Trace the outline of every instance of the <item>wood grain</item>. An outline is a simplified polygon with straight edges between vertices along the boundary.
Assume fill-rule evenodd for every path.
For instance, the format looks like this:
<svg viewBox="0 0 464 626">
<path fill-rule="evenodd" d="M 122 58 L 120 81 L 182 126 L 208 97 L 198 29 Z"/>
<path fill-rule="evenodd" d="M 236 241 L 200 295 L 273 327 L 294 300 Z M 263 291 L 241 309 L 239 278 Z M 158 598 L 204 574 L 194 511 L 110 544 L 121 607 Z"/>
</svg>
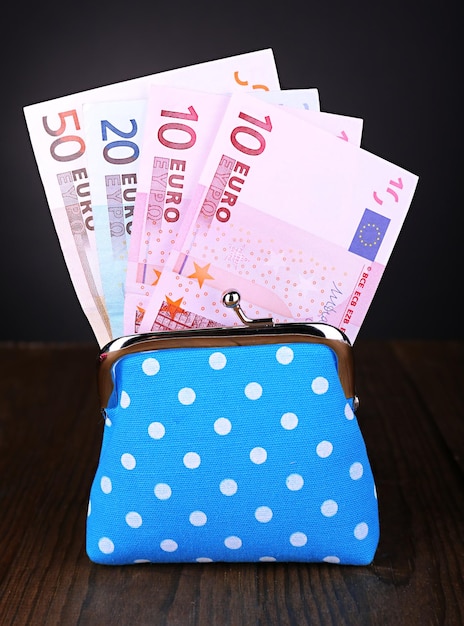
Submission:
<svg viewBox="0 0 464 626">
<path fill-rule="evenodd" d="M 102 429 L 96 386 L 96 348 L 92 345 L 0 343 L 0 625 L 5 626 L 143 625 L 268 626 L 280 625 L 457 626 L 464 624 L 464 405 L 464 342 L 447 341 L 360 341 L 355 344 L 356 384 L 361 403 L 357 414 L 377 483 L 382 537 L 373 564 L 367 567 L 291 563 L 150 565 L 107 567 L 90 563 L 85 552 L 85 525 L 88 494 L 98 460 Z"/>
</svg>

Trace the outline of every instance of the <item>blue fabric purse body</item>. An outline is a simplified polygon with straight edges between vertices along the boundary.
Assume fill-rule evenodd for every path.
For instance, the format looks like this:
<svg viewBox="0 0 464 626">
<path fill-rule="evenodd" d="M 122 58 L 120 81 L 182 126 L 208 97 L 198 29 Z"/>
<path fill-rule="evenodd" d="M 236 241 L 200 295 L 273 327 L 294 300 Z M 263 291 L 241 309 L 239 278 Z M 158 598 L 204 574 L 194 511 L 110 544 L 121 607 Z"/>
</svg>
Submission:
<svg viewBox="0 0 464 626">
<path fill-rule="evenodd" d="M 268 329 L 234 328 L 143 335 L 117 340 L 100 352 L 99 387 L 105 421 L 100 458 L 90 493 L 86 537 L 87 554 L 93 562 L 114 565 L 148 562 L 281 561 L 320 562 L 360 565 L 371 563 L 380 538 L 376 490 L 364 442 L 356 417 L 351 347 L 346 339 L 317 336 L 322 326 L 339 333 L 326 325 L 313 326 L 288 324 Z"/>
</svg>

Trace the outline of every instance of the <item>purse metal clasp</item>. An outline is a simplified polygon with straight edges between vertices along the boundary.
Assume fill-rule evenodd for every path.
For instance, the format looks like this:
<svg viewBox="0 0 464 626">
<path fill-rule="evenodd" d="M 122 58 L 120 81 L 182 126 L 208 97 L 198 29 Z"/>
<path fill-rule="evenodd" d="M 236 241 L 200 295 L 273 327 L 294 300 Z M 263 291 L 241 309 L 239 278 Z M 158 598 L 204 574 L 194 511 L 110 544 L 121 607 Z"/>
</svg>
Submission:
<svg viewBox="0 0 464 626">
<path fill-rule="evenodd" d="M 236 291 L 231 290 L 224 293 L 222 297 L 223 304 L 228 308 L 232 308 L 239 318 L 241 322 L 249 326 L 257 328 L 268 327 L 273 327 L 275 324 L 273 318 L 263 318 L 253 319 L 246 316 L 240 305 L 240 294 Z"/>
</svg>

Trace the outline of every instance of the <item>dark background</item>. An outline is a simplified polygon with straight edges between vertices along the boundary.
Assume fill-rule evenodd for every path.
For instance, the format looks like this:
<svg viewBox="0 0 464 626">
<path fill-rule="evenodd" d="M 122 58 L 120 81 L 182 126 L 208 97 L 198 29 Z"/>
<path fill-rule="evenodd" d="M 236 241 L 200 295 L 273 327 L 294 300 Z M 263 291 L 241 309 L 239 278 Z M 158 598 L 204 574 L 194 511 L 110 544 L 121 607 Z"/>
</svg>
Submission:
<svg viewBox="0 0 464 626">
<path fill-rule="evenodd" d="M 463 338 L 459 297 L 462 291 L 463 203 L 458 193 L 458 182 L 462 180 L 462 7 L 460 3 L 322 1 L 228 2 L 182 2 L 15 3 L 4 16 L 0 51 L 2 55 L 2 224 L 0 252 L 2 296 L 0 340 L 96 341 L 76 297 L 61 252 L 33 154 L 22 110 L 26 105 L 139 76 L 265 48 L 273 48 L 282 89 L 317 87 L 323 111 L 364 118 L 363 148 L 420 176 L 410 211 L 358 338 Z"/>
</svg>

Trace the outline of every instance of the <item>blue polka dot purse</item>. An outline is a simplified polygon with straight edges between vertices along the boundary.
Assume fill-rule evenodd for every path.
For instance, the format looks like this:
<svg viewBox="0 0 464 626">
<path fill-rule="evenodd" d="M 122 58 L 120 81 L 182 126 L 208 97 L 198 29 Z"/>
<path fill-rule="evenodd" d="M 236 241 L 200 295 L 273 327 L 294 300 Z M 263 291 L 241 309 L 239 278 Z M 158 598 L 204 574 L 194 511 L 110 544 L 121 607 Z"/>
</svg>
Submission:
<svg viewBox="0 0 464 626">
<path fill-rule="evenodd" d="M 355 416 L 356 405 L 351 344 L 342 332 L 327 324 L 273 324 L 271 320 L 248 320 L 240 309 L 238 293 L 229 292 L 223 302 L 235 309 L 244 324 L 240 326 L 132 335 L 112 341 L 100 353 L 98 379 L 102 410 L 105 420 L 100 457 L 90 491 L 86 533 L 86 553 L 94 563 L 113 565 L 153 562 L 324 562 L 357 565 L 371 564 L 380 538 L 376 489 L 362 434 Z"/>
</svg>

